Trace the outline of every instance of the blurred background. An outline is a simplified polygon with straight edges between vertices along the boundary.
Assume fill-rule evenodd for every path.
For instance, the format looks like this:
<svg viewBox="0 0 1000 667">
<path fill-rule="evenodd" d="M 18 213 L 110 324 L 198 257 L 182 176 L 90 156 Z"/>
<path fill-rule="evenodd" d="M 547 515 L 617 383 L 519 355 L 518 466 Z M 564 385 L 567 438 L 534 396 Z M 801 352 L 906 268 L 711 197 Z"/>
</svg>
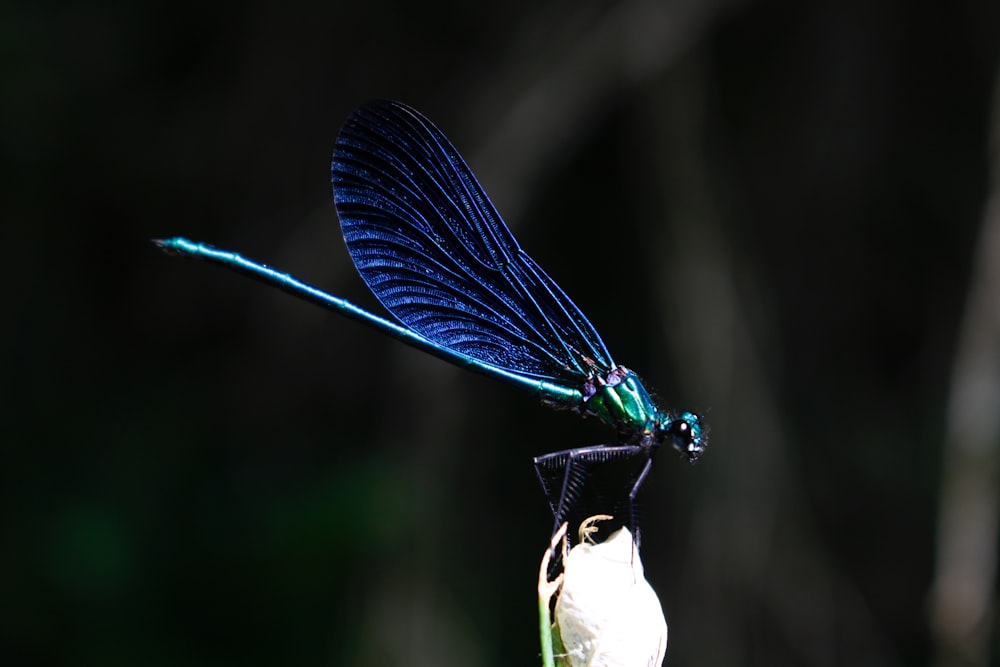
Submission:
<svg viewBox="0 0 1000 667">
<path fill-rule="evenodd" d="M 612 439 L 602 425 L 544 409 L 530 395 L 455 368 L 240 276 L 158 254 L 147 239 L 179 234 L 238 251 L 377 311 L 346 253 L 329 192 L 329 160 L 339 125 L 354 106 L 376 96 L 403 100 L 426 113 L 459 147 L 523 244 L 586 312 L 619 362 L 639 371 L 667 406 L 703 410 L 711 427 L 711 448 L 694 468 L 665 453 L 645 486 L 643 559 L 670 625 L 666 665 L 999 665 L 996 589 L 1000 243 L 997 86 L 1000 9 L 996 3 L 813 3 L 713 0 L 468 3 L 464 2 L 6 3 L 0 11 L 3 50 L 4 282 L 0 580 L 3 664 L 104 665 L 539 665 L 534 581 L 552 521 L 530 463 L 533 455 Z"/>
</svg>

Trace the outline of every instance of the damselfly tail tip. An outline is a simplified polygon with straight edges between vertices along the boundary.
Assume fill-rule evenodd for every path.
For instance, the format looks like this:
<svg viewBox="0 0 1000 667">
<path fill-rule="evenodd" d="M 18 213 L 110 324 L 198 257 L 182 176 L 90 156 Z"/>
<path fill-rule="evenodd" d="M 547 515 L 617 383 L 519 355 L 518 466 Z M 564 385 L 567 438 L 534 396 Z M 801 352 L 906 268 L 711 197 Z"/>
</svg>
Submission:
<svg viewBox="0 0 1000 667">
<path fill-rule="evenodd" d="M 189 254 L 184 246 L 190 243 L 187 240 L 180 237 L 173 237 L 175 238 L 163 239 L 154 238 L 150 240 L 154 245 L 164 252 L 171 255 L 185 255 Z"/>
</svg>

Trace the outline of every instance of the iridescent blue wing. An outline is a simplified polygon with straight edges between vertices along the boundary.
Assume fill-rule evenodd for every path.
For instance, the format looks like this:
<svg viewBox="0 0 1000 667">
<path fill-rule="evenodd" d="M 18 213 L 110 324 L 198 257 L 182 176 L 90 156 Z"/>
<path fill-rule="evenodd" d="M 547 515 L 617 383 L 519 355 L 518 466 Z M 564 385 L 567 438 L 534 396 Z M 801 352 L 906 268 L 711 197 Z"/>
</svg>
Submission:
<svg viewBox="0 0 1000 667">
<path fill-rule="evenodd" d="M 538 379 L 577 383 L 593 372 L 607 373 L 614 365 L 597 331 L 564 292 L 520 247 L 457 150 L 432 123 L 416 111 L 398 102 L 374 101 L 355 110 L 339 132 L 332 164 L 334 198 L 347 246 L 358 271 L 383 305 L 402 323 L 428 340 L 488 365 Z"/>
</svg>

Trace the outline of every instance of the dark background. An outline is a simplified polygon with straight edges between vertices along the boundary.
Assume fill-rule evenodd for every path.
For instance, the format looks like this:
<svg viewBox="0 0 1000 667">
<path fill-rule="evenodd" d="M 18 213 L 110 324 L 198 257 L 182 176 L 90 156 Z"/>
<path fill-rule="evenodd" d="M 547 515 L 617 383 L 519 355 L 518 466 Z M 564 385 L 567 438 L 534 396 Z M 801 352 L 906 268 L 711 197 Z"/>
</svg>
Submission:
<svg viewBox="0 0 1000 667">
<path fill-rule="evenodd" d="M 538 665 L 534 585 L 551 520 L 531 467 L 532 455 L 612 438 L 602 426 L 543 409 L 527 394 L 451 367 L 351 323 L 223 270 L 164 257 L 147 240 L 178 233 L 244 253 L 377 310 L 349 261 L 329 193 L 329 159 L 339 124 L 355 105 L 377 96 L 403 100 L 428 114 L 460 148 L 524 245 L 587 313 L 619 362 L 638 370 L 669 406 L 706 411 L 712 447 L 695 468 L 664 454 L 646 487 L 644 563 L 671 625 L 667 665 L 928 665 L 948 654 L 932 633 L 931 598 L 951 375 L 989 187 L 990 118 L 1000 33 L 996 3 L 819 3 L 688 0 L 623 2 L 413 3 L 382 1 L 345 3 L 12 3 L 1 9 L 4 260 L 2 531 L 0 554 L 0 638 L 4 664 L 127 665 Z M 977 664 L 998 664 L 995 622 L 987 620 Z"/>
</svg>

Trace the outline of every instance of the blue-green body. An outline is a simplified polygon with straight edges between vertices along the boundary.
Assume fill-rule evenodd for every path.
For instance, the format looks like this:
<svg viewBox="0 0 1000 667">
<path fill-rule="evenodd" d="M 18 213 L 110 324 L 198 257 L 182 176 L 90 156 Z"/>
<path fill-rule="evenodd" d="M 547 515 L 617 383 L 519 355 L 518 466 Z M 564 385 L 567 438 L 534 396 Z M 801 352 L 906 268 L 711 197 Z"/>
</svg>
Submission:
<svg viewBox="0 0 1000 667">
<path fill-rule="evenodd" d="M 499 367 L 488 364 L 432 342 L 406 327 L 370 312 L 342 298 L 331 295 L 290 275 L 244 257 L 238 253 L 222 250 L 209 245 L 178 237 L 173 239 L 155 240 L 156 245 L 168 253 L 202 260 L 221 265 L 276 287 L 311 302 L 372 327 L 409 345 L 464 368 L 500 379 L 538 394 L 542 401 L 556 405 L 568 407 L 580 404 L 583 396 L 579 390 L 528 377 Z"/>
</svg>

